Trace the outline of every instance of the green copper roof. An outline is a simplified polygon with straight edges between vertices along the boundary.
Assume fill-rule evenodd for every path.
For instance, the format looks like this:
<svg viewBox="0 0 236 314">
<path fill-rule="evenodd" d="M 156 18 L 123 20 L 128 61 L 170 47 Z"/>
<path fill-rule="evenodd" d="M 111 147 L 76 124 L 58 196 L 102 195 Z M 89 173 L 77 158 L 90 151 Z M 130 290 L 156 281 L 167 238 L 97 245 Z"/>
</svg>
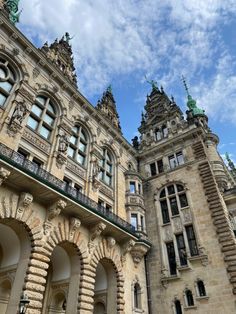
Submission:
<svg viewBox="0 0 236 314">
<path fill-rule="evenodd" d="M 193 114 L 193 116 L 201 115 L 205 115 L 205 111 L 202 109 L 197 107 L 196 102 L 189 93 L 189 90 L 185 79 L 182 75 L 182 79 L 187 95 L 188 98 L 187 105 L 189 109 Z"/>
</svg>

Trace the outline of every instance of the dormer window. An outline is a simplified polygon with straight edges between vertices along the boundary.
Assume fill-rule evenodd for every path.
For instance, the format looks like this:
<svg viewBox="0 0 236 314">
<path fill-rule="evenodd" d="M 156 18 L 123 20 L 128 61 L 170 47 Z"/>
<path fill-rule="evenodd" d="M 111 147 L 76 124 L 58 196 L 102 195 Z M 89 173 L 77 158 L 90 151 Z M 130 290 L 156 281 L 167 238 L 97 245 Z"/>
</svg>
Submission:
<svg viewBox="0 0 236 314">
<path fill-rule="evenodd" d="M 156 141 L 158 141 L 162 139 L 167 137 L 168 135 L 168 129 L 166 125 L 164 125 L 160 127 L 155 130 L 155 133 Z"/>
</svg>

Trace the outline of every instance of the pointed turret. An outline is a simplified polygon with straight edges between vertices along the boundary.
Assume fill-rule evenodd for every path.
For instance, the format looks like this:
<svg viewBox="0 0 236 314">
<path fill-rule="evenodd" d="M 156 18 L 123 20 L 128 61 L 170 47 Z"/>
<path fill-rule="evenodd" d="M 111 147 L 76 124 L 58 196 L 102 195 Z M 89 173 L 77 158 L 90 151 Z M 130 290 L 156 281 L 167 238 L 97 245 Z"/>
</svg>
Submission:
<svg viewBox="0 0 236 314">
<path fill-rule="evenodd" d="M 72 48 L 70 44 L 71 37 L 70 36 L 68 32 L 66 32 L 64 36 L 58 41 L 58 39 L 57 39 L 49 46 L 47 42 L 45 43 L 41 49 L 42 52 L 45 53 L 48 58 L 54 63 L 58 66 L 58 67 L 63 73 L 72 83 L 76 85 L 77 81 L 74 64 Z"/>
<path fill-rule="evenodd" d="M 186 80 L 182 75 L 182 80 L 186 91 L 187 97 L 187 107 L 190 109 L 186 111 L 187 119 L 188 123 L 191 124 L 195 124 L 196 126 L 200 126 L 204 127 L 206 131 L 209 131 L 208 122 L 208 118 L 204 110 L 198 107 L 196 103 L 197 103 L 196 100 L 193 99 L 189 92 L 188 86 L 187 85 Z"/>
<path fill-rule="evenodd" d="M 104 116 L 110 121 L 111 121 L 113 126 L 119 130 L 121 132 L 120 122 L 119 120 L 119 116 L 117 112 L 116 105 L 112 91 L 111 85 L 109 85 L 107 89 L 103 94 L 102 98 L 98 102 L 96 107 L 102 114 Z"/>
</svg>

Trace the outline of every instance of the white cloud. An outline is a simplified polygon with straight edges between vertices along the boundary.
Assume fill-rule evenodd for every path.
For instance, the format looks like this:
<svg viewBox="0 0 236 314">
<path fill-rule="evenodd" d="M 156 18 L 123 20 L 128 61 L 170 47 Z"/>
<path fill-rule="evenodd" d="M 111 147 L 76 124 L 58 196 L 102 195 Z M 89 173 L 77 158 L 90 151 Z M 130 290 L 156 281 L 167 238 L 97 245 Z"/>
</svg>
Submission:
<svg viewBox="0 0 236 314">
<path fill-rule="evenodd" d="M 75 36 L 72 42 L 78 74 L 80 89 L 91 96 L 102 91 L 108 83 L 119 78 L 120 73 L 127 76 L 139 70 L 141 75 L 147 74 L 151 77 L 154 77 L 169 89 L 174 89 L 179 80 L 181 74 L 187 74 L 188 79 L 199 87 L 192 88 L 199 98 L 199 103 L 205 106 L 212 117 L 217 111 L 217 117 L 224 119 L 232 118 L 236 121 L 236 110 L 234 106 L 236 96 L 234 88 L 236 80 L 232 70 L 233 59 L 226 50 L 222 34 L 220 34 L 220 26 L 229 23 L 232 17 L 236 12 L 236 2 L 232 0 L 223 1 L 219 0 L 166 0 L 162 2 L 154 0 L 139 1 L 135 0 L 119 0 L 115 1 L 101 0 L 49 0 L 22 0 L 21 4 L 24 9 L 21 19 L 21 27 L 27 35 L 33 39 L 38 38 L 42 43 L 47 40 L 52 41 L 57 37 L 61 37 L 66 31 Z M 210 71 L 210 78 L 205 75 L 205 71 Z"/>
</svg>

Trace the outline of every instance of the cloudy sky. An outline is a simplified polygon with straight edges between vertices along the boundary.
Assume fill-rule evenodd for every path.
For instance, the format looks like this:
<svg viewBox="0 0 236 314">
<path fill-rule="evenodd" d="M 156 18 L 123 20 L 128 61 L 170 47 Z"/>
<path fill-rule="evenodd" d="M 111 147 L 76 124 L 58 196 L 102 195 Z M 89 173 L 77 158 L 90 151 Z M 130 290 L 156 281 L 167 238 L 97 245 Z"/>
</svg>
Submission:
<svg viewBox="0 0 236 314">
<path fill-rule="evenodd" d="M 150 91 L 150 87 L 145 81 L 145 75 L 150 79 L 154 79 L 163 86 L 167 94 L 174 96 L 179 106 L 185 112 L 186 95 L 180 77 L 186 76 L 192 96 L 197 100 L 198 106 L 204 108 L 209 116 L 210 126 L 221 138 L 219 148 L 221 155 L 227 151 L 231 154 L 232 159 L 236 161 L 236 47 L 235 43 L 236 35 L 236 0 L 228 0 L 118 0 L 114 1 L 104 0 L 21 0 L 20 5 L 23 9 L 20 22 L 18 26 L 28 38 L 34 42 L 36 46 L 41 46 L 45 41 L 52 42 L 56 37 L 60 37 L 67 31 L 73 36 L 72 43 L 77 71 L 79 89 L 90 101 L 94 106 L 105 89 L 111 82 L 119 113 L 124 136 L 129 140 L 136 134 L 146 96 Z"/>
</svg>

